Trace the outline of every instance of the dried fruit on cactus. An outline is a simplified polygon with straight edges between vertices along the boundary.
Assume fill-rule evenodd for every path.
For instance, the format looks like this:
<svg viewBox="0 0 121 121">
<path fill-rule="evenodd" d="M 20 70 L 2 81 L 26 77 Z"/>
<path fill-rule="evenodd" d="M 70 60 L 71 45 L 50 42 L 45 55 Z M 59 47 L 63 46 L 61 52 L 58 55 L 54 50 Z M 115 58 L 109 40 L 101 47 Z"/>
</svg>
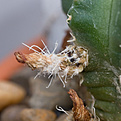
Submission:
<svg viewBox="0 0 121 121">
<path fill-rule="evenodd" d="M 57 54 L 54 53 L 55 49 L 54 50 L 51 54 L 48 49 L 44 50 L 44 51 L 41 49 L 39 49 L 43 51 L 39 52 L 36 52 L 36 49 L 34 53 L 28 54 L 23 54 L 19 52 L 16 52 L 14 53 L 18 62 L 22 63 L 26 63 L 32 70 L 37 69 L 40 71 L 38 74 L 45 74 L 49 75 L 49 79 L 51 76 L 51 79 L 50 84 L 52 81 L 54 76 L 58 75 L 58 76 L 63 84 L 63 85 L 65 88 L 66 78 L 69 78 L 67 77 L 73 78 L 73 76 L 77 75 L 84 70 L 84 69 L 88 64 L 88 51 L 82 47 L 81 46 L 69 45 L 64 50 Z M 34 49 L 30 47 L 28 47 L 31 49 Z M 27 45 L 26 45 L 27 47 L 29 46 Z"/>
<path fill-rule="evenodd" d="M 92 116 L 92 115 L 85 107 L 83 102 L 81 98 L 79 98 L 76 92 L 72 89 L 70 89 L 68 93 L 70 94 L 70 98 L 72 99 L 73 103 L 73 108 L 72 108 L 74 120 L 77 121 L 91 121 L 92 120 L 93 121 Z"/>
</svg>

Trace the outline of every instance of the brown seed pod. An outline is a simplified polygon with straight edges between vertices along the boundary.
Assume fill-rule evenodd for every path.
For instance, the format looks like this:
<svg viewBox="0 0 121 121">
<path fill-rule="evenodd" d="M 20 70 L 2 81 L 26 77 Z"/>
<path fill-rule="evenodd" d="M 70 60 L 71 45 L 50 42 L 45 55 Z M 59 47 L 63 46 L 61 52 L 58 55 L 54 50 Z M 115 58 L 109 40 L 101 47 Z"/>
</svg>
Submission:
<svg viewBox="0 0 121 121">
<path fill-rule="evenodd" d="M 84 106 L 84 104 L 81 98 L 79 98 L 76 92 L 72 89 L 70 89 L 68 93 L 69 95 L 70 93 L 70 98 L 72 99 L 73 103 L 73 108 L 72 108 L 74 120 L 77 121 L 93 121 L 92 116 L 92 115 Z"/>
<path fill-rule="evenodd" d="M 54 53 L 57 47 L 57 43 L 56 43 L 54 51 L 51 54 L 49 51 L 46 45 L 44 44 L 45 45 L 45 49 L 44 50 L 35 45 L 32 45 L 30 48 L 28 45 L 24 44 L 26 46 L 30 49 L 31 49 L 36 52 L 29 54 L 23 54 L 19 52 L 15 52 L 14 55 L 15 55 L 18 62 L 22 63 L 26 63 L 32 70 L 37 69 L 40 71 L 38 75 L 41 74 L 45 74 L 49 75 L 49 78 L 52 77 L 49 85 L 50 85 L 53 79 L 53 76 L 59 75 L 58 76 L 63 84 L 63 85 L 65 88 L 66 78 L 70 77 L 73 78 L 73 76 L 77 75 L 81 72 L 82 72 L 84 68 L 88 65 L 88 50 L 87 50 L 80 46 L 72 45 L 67 46 L 64 50 L 57 54 Z M 40 53 L 31 47 L 35 47 L 40 49 L 41 51 Z"/>
</svg>

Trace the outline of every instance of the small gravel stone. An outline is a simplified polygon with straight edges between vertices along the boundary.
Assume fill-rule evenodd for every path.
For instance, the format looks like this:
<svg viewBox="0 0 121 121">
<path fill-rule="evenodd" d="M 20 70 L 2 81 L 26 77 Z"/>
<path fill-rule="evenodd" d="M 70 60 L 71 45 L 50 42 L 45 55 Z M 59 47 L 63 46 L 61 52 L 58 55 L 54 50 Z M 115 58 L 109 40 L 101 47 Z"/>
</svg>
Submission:
<svg viewBox="0 0 121 121">
<path fill-rule="evenodd" d="M 41 78 L 42 79 L 31 79 L 31 83 L 32 97 L 31 97 L 29 102 L 30 106 L 30 107 L 35 108 L 41 108 L 45 109 L 54 110 L 56 106 L 57 105 L 63 107 L 65 109 L 70 109 L 70 108 L 72 105 L 72 103 L 68 94 L 67 95 L 67 90 L 64 88 L 63 87 L 61 82 L 59 81 L 61 80 L 55 80 L 57 79 L 53 80 L 53 81 L 52 85 L 48 88 L 46 88 L 48 85 L 50 80 L 46 80 Z"/>
<path fill-rule="evenodd" d="M 63 114 L 55 121 L 74 121 L 72 111 L 69 111 L 68 114 L 70 115 Z"/>
<path fill-rule="evenodd" d="M 20 113 L 23 109 L 28 108 L 24 105 L 13 105 L 11 106 L 10 106 L 3 110 L 1 114 L 1 121 L 21 121 L 20 117 Z"/>
<path fill-rule="evenodd" d="M 49 110 L 39 109 L 24 109 L 21 113 L 21 120 L 24 121 L 55 121 L 56 117 L 56 114 L 53 112 Z"/>
<path fill-rule="evenodd" d="M 1 110 L 7 106 L 14 104 L 16 104 L 22 101 L 26 94 L 25 90 L 23 88 L 16 84 L 8 81 L 2 81 L 1 79 L 0 84 L 0 110 Z"/>
</svg>

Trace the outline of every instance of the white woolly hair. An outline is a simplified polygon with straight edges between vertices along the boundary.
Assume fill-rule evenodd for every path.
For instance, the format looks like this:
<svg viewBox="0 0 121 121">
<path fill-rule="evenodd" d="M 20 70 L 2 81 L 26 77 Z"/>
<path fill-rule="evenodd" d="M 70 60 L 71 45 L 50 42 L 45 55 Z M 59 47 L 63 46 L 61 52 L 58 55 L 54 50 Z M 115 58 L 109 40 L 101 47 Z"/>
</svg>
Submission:
<svg viewBox="0 0 121 121">
<path fill-rule="evenodd" d="M 40 50 L 43 55 L 49 58 L 50 58 L 51 62 L 51 64 L 47 64 L 46 61 L 42 61 L 42 58 L 40 58 L 39 57 L 38 62 L 40 62 L 43 64 L 39 67 L 41 68 L 38 68 L 40 72 L 35 76 L 35 78 L 40 75 L 42 75 L 40 74 L 47 75 L 45 74 L 49 75 L 48 78 L 52 78 L 50 80 L 50 82 L 46 88 L 49 88 L 52 82 L 54 77 L 56 77 L 56 75 L 58 76 L 63 85 L 63 87 L 65 87 L 65 83 L 67 83 L 67 81 L 66 81 L 68 76 L 69 70 L 70 72 L 70 68 L 71 67 L 67 66 L 62 70 L 62 68 L 60 66 L 62 62 L 64 59 L 68 60 L 69 58 L 66 53 L 63 57 L 62 55 L 61 57 L 62 53 L 65 53 L 69 51 L 69 52 L 74 50 L 71 50 L 70 46 L 67 46 L 65 50 L 61 51 L 59 54 L 55 54 L 55 52 L 58 46 L 58 43 L 55 43 L 55 47 L 52 53 L 51 54 L 48 48 L 43 41 L 44 40 L 41 40 L 44 46 L 44 48 L 43 49 L 39 47 L 36 45 L 28 46 L 27 44 L 23 43 L 22 44 L 35 52 L 39 54 L 40 52 L 33 48 L 36 48 Z M 80 68 L 76 68 L 76 66 L 73 70 L 73 72 L 71 76 L 72 79 L 74 77 L 72 76 L 78 75 L 83 69 L 81 70 Z M 87 59 L 84 64 L 84 66 L 87 66 L 88 64 L 88 56 Z M 72 41 L 75 41 L 75 37 L 71 34 L 73 38 Z M 83 51 L 82 55 L 86 56 L 85 55 L 86 51 Z M 76 57 L 78 55 L 76 54 L 72 55 Z M 79 59 L 78 57 L 77 62 Z"/>
</svg>

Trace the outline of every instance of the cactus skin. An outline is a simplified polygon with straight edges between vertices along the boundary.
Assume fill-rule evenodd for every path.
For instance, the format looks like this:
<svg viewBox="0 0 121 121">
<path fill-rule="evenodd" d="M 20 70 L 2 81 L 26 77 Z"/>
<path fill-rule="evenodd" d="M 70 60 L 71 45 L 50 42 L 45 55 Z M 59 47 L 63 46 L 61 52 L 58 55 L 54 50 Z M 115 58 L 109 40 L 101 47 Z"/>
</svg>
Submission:
<svg viewBox="0 0 121 121">
<path fill-rule="evenodd" d="M 96 99 L 95 106 L 96 110 L 96 114 L 99 116 L 102 121 L 121 121 L 121 94 L 119 89 L 121 88 L 118 77 L 121 73 L 121 49 L 119 46 L 121 43 L 121 0 L 74 0 L 72 6 L 69 10 L 68 15 L 71 15 L 72 17 L 68 24 L 77 40 L 76 43 L 84 47 L 89 50 L 89 65 L 82 74 L 83 74 L 84 78 L 84 80 L 83 85 L 87 86 L 89 91 L 90 91 L 95 98 Z"/>
<path fill-rule="evenodd" d="M 68 11 L 72 4 L 73 0 L 61 0 L 62 8 L 65 14 L 67 14 Z"/>
</svg>

